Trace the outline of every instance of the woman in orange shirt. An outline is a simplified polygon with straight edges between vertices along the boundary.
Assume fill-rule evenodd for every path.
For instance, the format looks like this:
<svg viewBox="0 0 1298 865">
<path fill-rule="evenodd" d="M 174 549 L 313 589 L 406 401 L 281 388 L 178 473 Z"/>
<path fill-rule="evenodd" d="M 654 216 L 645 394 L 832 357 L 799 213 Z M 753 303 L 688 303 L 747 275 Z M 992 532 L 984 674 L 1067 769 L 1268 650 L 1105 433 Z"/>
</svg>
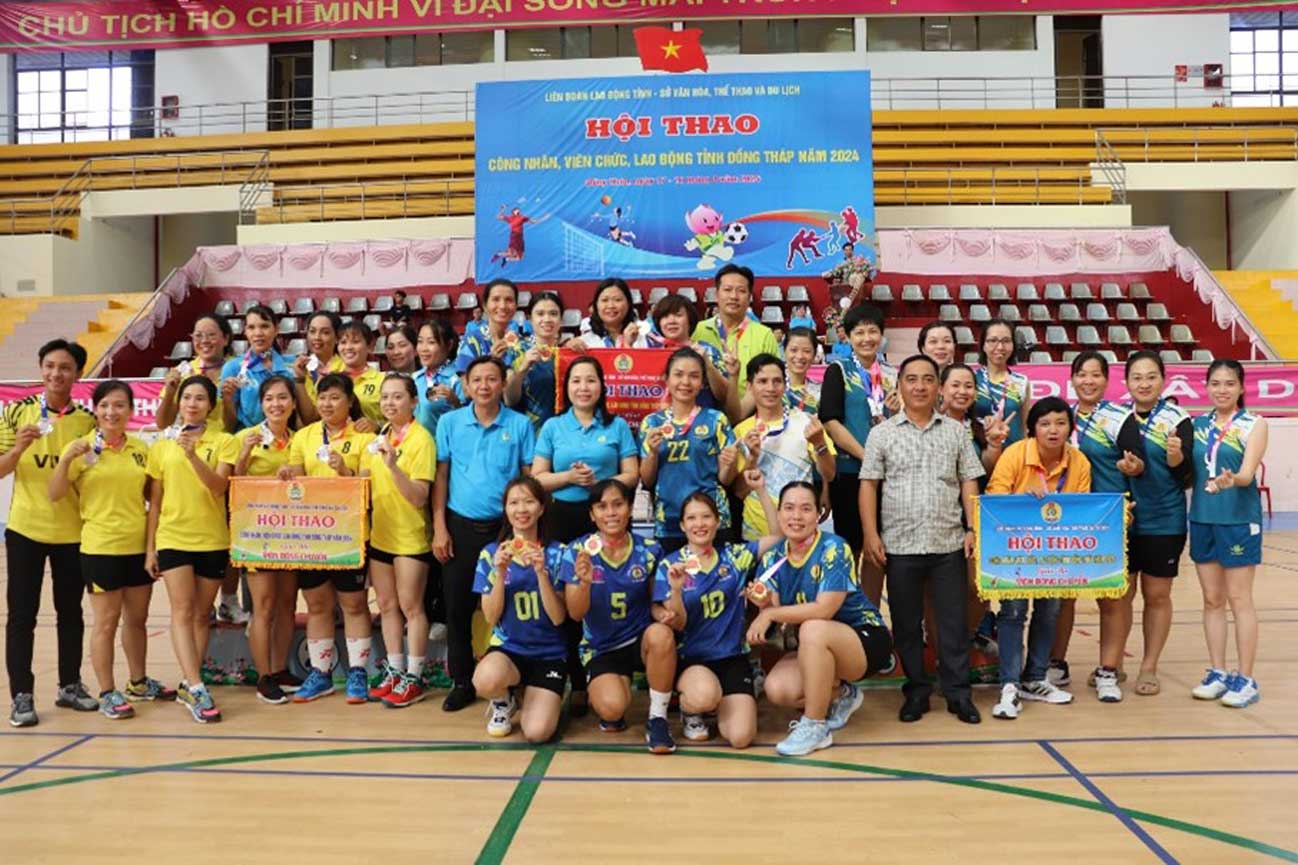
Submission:
<svg viewBox="0 0 1298 865">
<path fill-rule="evenodd" d="M 1085 493 L 1091 490 L 1091 469 L 1089 461 L 1071 442 L 1074 420 L 1070 406 L 1059 397 L 1047 397 L 1032 405 L 1027 416 L 1027 437 L 1007 447 L 997 463 L 985 494 L 1029 494 L 1039 498 L 1058 493 Z M 1018 717 L 1023 699 L 1061 705 L 1072 702 L 1072 695 L 1050 683 L 1046 675 L 1060 603 L 1059 598 L 1035 599 L 1028 637 L 1028 654 L 1024 667 L 1023 632 L 1028 603 L 1026 599 L 1002 599 L 997 617 L 1000 676 L 1002 688 L 999 702 L 993 708 L 993 718 L 1010 720 Z"/>
</svg>

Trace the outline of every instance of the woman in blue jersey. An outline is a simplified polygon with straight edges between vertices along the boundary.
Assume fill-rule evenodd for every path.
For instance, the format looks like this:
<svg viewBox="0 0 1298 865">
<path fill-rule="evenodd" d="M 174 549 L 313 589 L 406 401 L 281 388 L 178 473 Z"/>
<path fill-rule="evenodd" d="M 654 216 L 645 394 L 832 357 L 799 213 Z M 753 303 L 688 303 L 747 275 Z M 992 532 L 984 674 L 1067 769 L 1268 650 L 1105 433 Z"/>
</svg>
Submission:
<svg viewBox="0 0 1298 865">
<path fill-rule="evenodd" d="M 1129 479 L 1134 503 L 1134 521 L 1128 537 L 1128 571 L 1132 582 L 1123 602 L 1122 621 L 1111 645 L 1101 645 L 1101 670 L 1096 676 L 1097 695 L 1104 702 L 1118 702 L 1122 696 L 1116 678 L 1132 619 L 1131 608 L 1137 585 L 1142 595 L 1143 656 L 1134 689 L 1138 695 L 1153 696 L 1161 691 L 1156 667 L 1169 633 L 1172 616 L 1171 589 L 1186 542 L 1187 518 L 1184 490 L 1192 483 L 1193 420 L 1179 407 L 1161 396 L 1165 381 L 1164 363 L 1155 352 L 1143 350 L 1129 354 L 1125 366 L 1126 383 L 1143 445 L 1144 472 Z"/>
<path fill-rule="evenodd" d="M 565 644 L 562 626 L 566 618 L 562 579 L 563 546 L 550 541 L 542 523 L 549 496 L 533 478 L 521 475 L 506 485 L 503 506 L 505 521 L 498 542 L 487 544 L 479 555 L 472 589 L 481 596 L 482 613 L 492 630 L 489 648 L 472 675 L 475 692 L 491 700 L 486 731 L 492 737 L 505 737 L 513 731 L 512 718 L 520 709 L 515 690 L 524 687 L 520 723 L 525 739 L 535 744 L 550 739 L 557 726 L 566 681 Z"/>
<path fill-rule="evenodd" d="M 681 523 L 688 545 L 660 560 L 655 579 L 655 595 L 666 598 L 662 605 L 669 615 L 664 620 L 680 634 L 677 684 L 685 739 L 704 742 L 711 736 L 705 715 L 716 711 L 720 735 L 736 748 L 748 747 L 755 735 L 757 722 L 752 670 L 745 641 L 745 588 L 756 560 L 780 541 L 778 533 L 747 543 L 715 545 L 722 519 L 714 497 L 699 491 L 685 498 Z M 745 472 L 745 483 L 761 495 L 768 525 L 779 525 L 774 503 L 764 492 L 764 480 L 759 470 Z"/>
<path fill-rule="evenodd" d="M 670 294 L 660 299 L 651 312 L 651 319 L 655 332 L 648 336 L 650 346 L 675 349 L 688 346 L 696 351 L 704 358 L 707 368 L 705 381 L 697 401 L 705 408 L 721 408 L 727 399 L 728 389 L 724 359 L 719 349 L 710 343 L 694 340 L 692 336 L 700 320 L 695 305 L 686 298 L 678 294 Z"/>
<path fill-rule="evenodd" d="M 225 420 L 225 430 L 233 432 L 261 423 L 264 418 L 260 402 L 260 387 L 264 380 L 277 373 L 292 377 L 293 371 L 286 359 L 276 350 L 277 324 L 274 313 L 266 306 L 258 304 L 246 310 L 244 335 L 250 347 L 243 355 L 228 360 L 221 369 L 220 402 Z"/>
<path fill-rule="evenodd" d="M 672 753 L 676 745 L 669 731 L 667 713 L 676 674 L 676 645 L 673 631 L 665 622 L 670 618 L 661 605 L 666 599 L 664 588 L 653 579 L 663 552 L 656 540 L 641 538 L 630 531 L 633 496 L 632 487 L 618 479 L 607 479 L 592 487 L 588 513 L 596 528 L 570 547 L 564 562 L 565 599 L 570 618 L 581 623 L 582 636 L 580 658 L 589 679 L 590 702 L 598 716 L 601 732 L 620 732 L 626 729 L 625 715 L 632 698 L 631 681 L 636 670 L 645 670 L 649 685 L 649 707 L 645 738 L 652 753 Z"/>
<path fill-rule="evenodd" d="M 1092 470 L 1092 493 L 1128 493 L 1129 479 L 1144 472 L 1144 451 L 1139 428 L 1130 406 L 1104 399 L 1109 381 L 1109 363 L 1097 350 L 1086 350 L 1077 355 L 1071 363 L 1071 386 L 1076 395 L 1074 443 L 1088 460 Z M 1071 674 L 1066 658 L 1075 618 L 1076 599 L 1064 599 L 1061 604 L 1048 674 L 1049 681 L 1060 688 L 1071 684 Z M 1123 622 L 1132 609 L 1118 599 L 1097 601 L 1100 613 L 1100 642 L 1102 647 L 1120 639 L 1124 644 L 1131 625 L 1130 620 Z M 1092 688 L 1100 671 L 1097 667 L 1087 679 Z M 1118 684 L 1126 677 L 1120 670 L 1116 673 Z"/>
<path fill-rule="evenodd" d="M 442 318 L 433 318 L 424 323 L 418 332 L 417 351 L 420 367 L 413 376 L 419 401 L 415 418 L 434 436 L 438 420 L 447 412 L 459 407 L 465 401 L 455 360 L 459 342 L 457 335 L 448 321 Z"/>
<path fill-rule="evenodd" d="M 802 756 L 832 745 L 832 732 L 845 726 L 852 713 L 862 704 L 863 696 L 853 682 L 887 666 L 892 656 L 892 640 L 877 609 L 860 590 L 851 550 L 842 538 L 819 530 L 818 494 L 813 484 L 798 480 L 786 486 L 780 494 L 778 520 L 785 541 L 762 555 L 757 568 L 758 579 L 748 587 L 748 597 L 760 611 L 749 627 L 747 639 L 750 644 L 763 644 L 772 625 L 797 628 L 797 649 L 780 659 L 765 678 L 764 693 L 774 705 L 803 708 L 801 716 L 775 750 L 784 756 Z"/>
<path fill-rule="evenodd" d="M 517 310 L 518 288 L 513 281 L 503 278 L 495 278 L 482 289 L 481 303 L 485 311 L 484 322 L 471 332 L 466 326 L 465 336 L 460 342 L 455 358 L 457 369 L 461 375 L 465 374 L 471 361 L 480 356 L 489 355 L 498 359 L 510 370 L 521 351 L 518 336 L 509 328 Z"/>
<path fill-rule="evenodd" d="M 542 292 L 534 298 L 530 314 L 533 336 L 519 341 L 520 350 L 508 377 L 505 393 L 506 404 L 527 416 L 539 433 L 542 424 L 555 414 L 556 393 L 555 363 L 559 344 L 562 302 L 555 292 Z"/>
<path fill-rule="evenodd" d="M 578 357 L 565 370 L 565 412 L 545 422 L 537 441 L 532 469 L 533 475 L 553 497 L 548 514 L 553 538 L 564 544 L 592 531 L 590 493 L 596 484 L 614 477 L 632 489 L 639 478 L 636 446 L 626 421 L 609 413 L 606 405 L 602 368 L 594 357 Z M 568 669 L 573 688 L 569 714 L 582 715 L 586 706 L 586 681 L 578 650 L 582 637 L 581 627 L 574 616 L 565 626 L 568 643 Z"/>
<path fill-rule="evenodd" d="M 703 385 L 706 363 L 693 348 L 680 348 L 668 360 L 665 378 L 669 407 L 644 417 L 640 430 L 641 452 L 640 481 L 656 495 L 654 535 L 668 552 L 678 550 L 686 543 L 681 524 L 683 502 L 692 492 L 703 491 L 712 496 L 717 505 L 722 530 L 729 530 L 731 517 L 725 488 L 735 479 L 737 453 L 733 431 L 727 418 L 717 410 L 704 408 L 697 403 Z"/>
<path fill-rule="evenodd" d="M 602 281 L 595 289 L 591 305 L 590 331 L 581 337 L 586 346 L 592 348 L 635 348 L 646 347 L 648 327 L 638 321 L 628 284 L 621 278 L 611 277 Z"/>
<path fill-rule="evenodd" d="M 988 423 L 991 418 L 1006 421 L 1009 426 L 1007 446 L 1024 438 L 1024 422 L 1030 407 L 1030 382 L 1026 375 L 1011 370 L 1015 351 L 1013 326 L 1008 322 L 997 317 L 986 323 L 981 336 L 980 347 L 981 366 L 977 372 L 978 396 L 974 411 L 974 417 Z"/>
<path fill-rule="evenodd" d="M 815 362 L 818 342 L 814 329 L 795 326 L 789 330 L 785 340 L 784 357 L 787 368 L 787 387 L 785 393 L 785 402 L 788 407 L 814 415 L 818 414 L 822 383 L 808 379 L 808 371 Z"/>
<path fill-rule="evenodd" d="M 1259 700 L 1261 690 L 1252 675 L 1258 637 L 1258 622 L 1252 596 L 1255 568 L 1261 561 L 1262 539 L 1262 511 L 1256 476 L 1265 454 L 1268 438 L 1267 421 L 1245 409 L 1244 394 L 1245 371 L 1235 360 L 1216 360 L 1208 366 L 1207 383 L 1214 410 L 1194 419 L 1193 482 L 1189 519 L 1191 558 L 1195 563 L 1204 597 L 1203 623 L 1211 666 L 1193 694 L 1197 699 L 1216 700 L 1229 707 L 1243 708 Z M 1238 671 L 1226 673 L 1227 603 L 1235 623 Z"/>
</svg>

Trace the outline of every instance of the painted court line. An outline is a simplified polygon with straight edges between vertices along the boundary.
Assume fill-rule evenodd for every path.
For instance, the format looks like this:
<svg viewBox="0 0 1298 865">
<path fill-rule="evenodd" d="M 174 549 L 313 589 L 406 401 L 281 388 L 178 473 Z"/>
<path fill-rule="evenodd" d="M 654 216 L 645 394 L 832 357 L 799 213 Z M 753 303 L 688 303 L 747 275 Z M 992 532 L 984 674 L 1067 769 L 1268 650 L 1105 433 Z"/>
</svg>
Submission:
<svg viewBox="0 0 1298 865">
<path fill-rule="evenodd" d="M 1044 750 L 1134 835 L 1143 843 L 1166 865 L 1178 865 L 1178 861 L 1142 827 L 1135 822 L 1130 815 L 1110 798 L 1084 773 L 1065 758 L 1059 751 L 1046 741 L 1038 741 L 1039 746 Z"/>
<path fill-rule="evenodd" d="M 94 734 L 87 734 L 67 744 L 45 754 L 33 761 L 26 764 L 14 766 L 11 771 L 0 777 L 1 784 L 19 775 L 28 769 L 37 768 L 47 761 L 61 755 L 94 738 Z"/>
<path fill-rule="evenodd" d="M 477 865 L 495 865 L 502 862 L 543 778 L 555 755 L 555 746 L 546 745 L 539 747 L 497 821 L 476 860 Z"/>
</svg>

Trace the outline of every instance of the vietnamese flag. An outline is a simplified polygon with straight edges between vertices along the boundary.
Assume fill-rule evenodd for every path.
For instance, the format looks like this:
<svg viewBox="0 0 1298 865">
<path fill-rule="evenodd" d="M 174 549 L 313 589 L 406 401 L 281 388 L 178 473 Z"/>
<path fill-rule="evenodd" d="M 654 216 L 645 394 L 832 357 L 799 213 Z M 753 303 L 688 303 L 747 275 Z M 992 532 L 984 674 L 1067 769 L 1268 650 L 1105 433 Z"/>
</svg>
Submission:
<svg viewBox="0 0 1298 865">
<path fill-rule="evenodd" d="M 676 73 L 697 69 L 703 71 L 708 71 L 707 61 L 700 43 L 702 31 L 696 27 L 674 32 L 670 27 L 656 26 L 638 27 L 633 31 L 643 70 L 659 70 Z"/>
</svg>

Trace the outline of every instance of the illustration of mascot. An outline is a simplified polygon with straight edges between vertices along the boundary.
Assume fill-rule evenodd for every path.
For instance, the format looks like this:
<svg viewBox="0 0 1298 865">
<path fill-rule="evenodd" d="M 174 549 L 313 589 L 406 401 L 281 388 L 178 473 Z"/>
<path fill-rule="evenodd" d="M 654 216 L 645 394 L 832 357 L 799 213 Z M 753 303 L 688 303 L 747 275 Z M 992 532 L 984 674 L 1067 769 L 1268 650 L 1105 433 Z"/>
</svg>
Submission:
<svg viewBox="0 0 1298 865">
<path fill-rule="evenodd" d="M 733 256 L 734 250 L 731 244 L 743 242 L 747 237 L 747 230 L 739 223 L 726 225 L 722 214 L 707 204 L 701 204 L 685 214 L 685 223 L 694 236 L 684 243 L 685 250 L 700 252 L 700 258 L 696 267 L 701 270 L 710 270 L 715 268 L 719 262 L 729 261 Z"/>
</svg>

